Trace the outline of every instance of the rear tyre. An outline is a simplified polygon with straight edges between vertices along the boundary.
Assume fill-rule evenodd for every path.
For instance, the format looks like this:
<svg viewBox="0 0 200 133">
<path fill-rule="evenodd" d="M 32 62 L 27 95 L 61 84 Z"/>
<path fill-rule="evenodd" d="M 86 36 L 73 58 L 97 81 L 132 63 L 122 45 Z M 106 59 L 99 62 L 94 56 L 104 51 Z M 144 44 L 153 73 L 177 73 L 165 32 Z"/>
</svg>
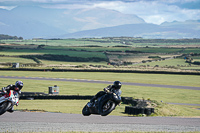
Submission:
<svg viewBox="0 0 200 133">
<path fill-rule="evenodd" d="M 115 106 L 116 104 L 112 101 L 108 99 L 109 100 L 102 101 L 102 103 L 100 107 L 100 114 L 101 116 L 105 116 L 111 113 L 115 108 Z"/>
<path fill-rule="evenodd" d="M 91 114 L 88 107 L 87 106 L 86 104 L 82 110 L 82 114 L 85 116 L 87 116 L 91 115 Z"/>
<path fill-rule="evenodd" d="M 8 102 L 4 102 L 0 104 L 0 115 L 4 114 L 10 106 L 12 104 Z"/>
</svg>

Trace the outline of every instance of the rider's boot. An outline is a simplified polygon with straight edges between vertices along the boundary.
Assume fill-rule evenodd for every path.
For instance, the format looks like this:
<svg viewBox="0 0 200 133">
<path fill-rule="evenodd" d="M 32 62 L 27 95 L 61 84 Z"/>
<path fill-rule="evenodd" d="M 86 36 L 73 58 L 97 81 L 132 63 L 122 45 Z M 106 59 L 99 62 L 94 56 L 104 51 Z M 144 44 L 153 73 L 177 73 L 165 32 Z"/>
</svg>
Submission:
<svg viewBox="0 0 200 133">
<path fill-rule="evenodd" d="M 90 107 L 94 105 L 94 102 L 96 98 L 95 95 L 90 101 L 91 105 L 90 103 Z"/>
<path fill-rule="evenodd" d="M 94 102 L 96 98 L 95 96 L 90 100 L 91 103 L 95 103 Z"/>
</svg>

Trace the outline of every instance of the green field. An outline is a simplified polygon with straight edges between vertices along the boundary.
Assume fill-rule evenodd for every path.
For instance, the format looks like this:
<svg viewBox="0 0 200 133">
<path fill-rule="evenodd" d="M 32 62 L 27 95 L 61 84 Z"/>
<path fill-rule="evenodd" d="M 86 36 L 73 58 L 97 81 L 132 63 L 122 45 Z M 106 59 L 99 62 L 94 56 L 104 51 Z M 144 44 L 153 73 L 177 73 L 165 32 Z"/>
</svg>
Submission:
<svg viewBox="0 0 200 133">
<path fill-rule="evenodd" d="M 91 80 L 114 81 L 119 79 L 122 83 L 125 82 L 143 83 L 154 84 L 175 85 L 190 86 L 194 86 L 199 87 L 200 76 L 188 75 L 174 75 L 154 74 L 116 73 L 102 73 L 98 72 L 94 73 L 78 72 L 33 72 L 11 71 L 1 71 L 0 74 L 2 76 L 19 76 L 19 81 L 22 76 L 33 77 L 58 78 L 86 79 Z M 177 103 L 200 104 L 200 91 L 198 90 L 174 89 L 168 88 L 150 87 L 136 86 L 122 85 L 122 97 L 130 97 L 142 99 L 148 99 L 155 100 L 159 102 L 162 101 L 165 103 Z M 24 84 L 23 91 L 30 92 L 41 92 L 48 93 L 48 87 L 55 85 L 59 86 L 60 94 L 63 95 L 94 95 L 109 84 L 86 83 L 74 82 L 54 81 L 36 80 L 23 80 Z M 81 108 L 90 100 L 85 100 L 81 101 L 77 100 L 72 101 L 70 100 L 47 100 L 43 101 L 39 100 L 20 100 L 21 105 L 15 109 L 41 110 L 55 112 L 60 112 L 69 113 L 73 112 L 74 107 L 75 108 L 74 113 L 80 113 Z M 157 115 L 172 116 L 200 116 L 200 111 L 193 108 L 199 108 L 198 106 L 194 107 L 189 106 L 167 105 L 163 105 L 162 113 Z M 115 110 L 112 115 L 127 115 L 123 113 L 126 105 L 123 104 Z M 9 84 L 14 83 L 17 79 L 9 79 L 1 78 L 0 86 L 5 86 Z M 47 105 L 54 105 L 51 107 Z M 45 104 L 45 106 L 41 105 Z"/>
<path fill-rule="evenodd" d="M 0 68 L 12 68 L 12 63 L 20 63 L 20 68 L 39 69 L 43 70 L 43 72 L 19 71 L 0 71 L 0 76 L 15 76 L 24 77 L 65 78 L 94 80 L 111 81 L 120 80 L 122 83 L 127 82 L 151 84 L 175 85 L 182 86 L 189 86 L 200 87 L 200 76 L 196 75 L 151 74 L 139 73 L 122 73 L 100 72 L 52 72 L 46 70 L 59 69 L 77 69 L 82 70 L 86 69 L 105 70 L 126 70 L 149 71 L 185 72 L 190 73 L 200 73 L 200 65 L 198 64 L 200 61 L 200 39 L 149 39 L 120 37 L 116 37 L 114 38 L 93 38 L 48 40 L 44 39 L 22 40 L 0 40 Z M 200 116 L 200 112 L 195 108 L 200 108 L 200 107 L 171 105 L 161 103 L 160 101 L 167 103 L 177 103 L 200 104 L 200 92 L 196 90 L 177 89 L 153 87 L 135 86 L 123 85 L 122 90 L 123 91 L 122 96 L 143 99 L 149 99 L 159 101 L 162 107 L 156 108 L 158 116 Z M 48 86 L 59 85 L 61 95 L 94 95 L 109 84 L 101 84 L 57 81 L 37 80 L 29 80 L 25 79 L 23 91 L 30 92 L 43 92 L 48 93 Z M 20 100 L 20 106 L 16 109 L 39 110 L 54 112 L 75 113 L 79 113 L 82 108 L 87 102 L 87 100 L 80 101 L 78 100 L 43 100 L 45 101 L 37 100 L 30 101 L 28 100 Z M 1 78 L 0 86 L 2 87 L 15 82 L 17 79 L 11 79 Z M 112 113 L 114 115 L 123 115 L 125 105 L 123 104 Z"/>
<path fill-rule="evenodd" d="M 19 106 L 14 108 L 16 109 L 15 110 L 32 111 L 47 112 L 59 112 L 64 113 L 81 114 L 83 108 L 89 100 L 20 100 Z M 198 107 L 193 107 L 174 105 L 163 104 L 160 108 L 156 108 L 155 110 L 156 114 L 152 114 L 151 116 L 180 116 L 195 117 L 199 117 L 199 110 L 195 109 Z M 116 109 L 109 115 L 128 116 L 132 116 L 124 113 L 125 109 L 126 104 L 121 104 L 121 105 L 116 107 Z"/>
<path fill-rule="evenodd" d="M 140 38 L 122 37 L 109 37 L 105 38 L 89 38 L 71 39 L 40 39 L 22 40 L 1 40 L 0 39 L 1 43 L 12 44 L 20 44 L 27 45 L 31 44 L 42 45 L 59 45 L 61 46 L 66 45 L 70 46 L 73 45 L 78 46 L 97 45 L 103 46 L 122 45 L 130 45 L 142 47 L 147 46 L 152 46 L 157 47 L 164 46 L 162 47 L 169 46 L 177 46 L 181 45 L 184 46 L 190 44 L 188 45 L 194 46 L 199 44 L 200 40 L 198 39 L 144 39 Z"/>
<path fill-rule="evenodd" d="M 110 81 L 120 80 L 122 82 L 144 83 L 151 84 L 156 84 L 173 85 L 186 86 L 190 86 L 199 87 L 200 85 L 200 76 L 196 75 L 183 75 L 163 74 L 150 74 L 130 73 L 122 73 L 102 72 L 45 72 L 37 72 L 15 71 L 1 71 L 1 73 L 0 75 L 7 76 L 23 76 L 38 77 L 60 78 L 65 78 L 80 79 L 84 79 Z"/>
<path fill-rule="evenodd" d="M 88 38 L 80 39 L 46 40 L 42 39 L 24 40 L 0 40 L 0 67 L 7 68 L 12 67 L 11 63 L 16 62 L 21 64 L 20 67 L 25 68 L 51 68 L 55 67 L 58 69 L 72 69 L 77 68 L 97 69 L 112 68 L 129 69 L 133 70 L 135 69 L 144 71 L 148 70 L 159 71 L 188 71 L 199 72 L 200 68 L 200 65 L 192 63 L 196 62 L 200 62 L 200 43 L 199 39 L 143 39 L 129 38 L 123 37 L 119 38 Z M 151 57 L 159 57 L 157 58 L 149 58 Z M 189 60 L 191 62 L 185 62 Z M 33 63 L 32 65 L 28 63 Z"/>
</svg>

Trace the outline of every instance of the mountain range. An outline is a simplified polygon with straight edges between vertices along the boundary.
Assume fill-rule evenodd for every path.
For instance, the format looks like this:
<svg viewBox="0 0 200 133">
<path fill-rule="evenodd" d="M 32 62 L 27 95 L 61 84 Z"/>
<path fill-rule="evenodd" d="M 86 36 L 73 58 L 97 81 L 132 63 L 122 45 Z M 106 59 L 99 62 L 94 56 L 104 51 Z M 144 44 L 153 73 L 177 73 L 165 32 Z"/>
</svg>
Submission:
<svg viewBox="0 0 200 133">
<path fill-rule="evenodd" d="M 117 26 L 110 27 L 97 29 L 93 30 L 82 31 L 74 33 L 66 34 L 62 36 L 59 37 L 62 38 L 75 38 L 86 37 L 84 38 L 93 37 L 121 37 L 119 36 L 134 37 L 150 38 L 155 39 L 172 39 L 191 38 L 200 38 L 200 21 L 196 20 L 190 20 L 183 22 L 176 22 L 166 23 L 168 22 L 163 23 L 160 25 L 151 24 L 147 23 L 137 24 L 128 24 Z"/>
<path fill-rule="evenodd" d="M 182 22 L 175 21 L 173 22 L 165 22 L 159 25 L 147 23 L 141 18 L 136 15 L 130 14 L 124 14 L 114 10 L 105 9 L 101 8 L 85 9 L 51 9 L 34 6 L 19 6 L 11 10 L 0 9 L 0 34 L 5 34 L 9 35 L 20 36 L 26 39 L 37 38 L 72 38 L 95 37 L 114 37 L 125 36 L 132 37 L 155 38 L 200 38 L 200 20 L 189 20 Z"/>
</svg>

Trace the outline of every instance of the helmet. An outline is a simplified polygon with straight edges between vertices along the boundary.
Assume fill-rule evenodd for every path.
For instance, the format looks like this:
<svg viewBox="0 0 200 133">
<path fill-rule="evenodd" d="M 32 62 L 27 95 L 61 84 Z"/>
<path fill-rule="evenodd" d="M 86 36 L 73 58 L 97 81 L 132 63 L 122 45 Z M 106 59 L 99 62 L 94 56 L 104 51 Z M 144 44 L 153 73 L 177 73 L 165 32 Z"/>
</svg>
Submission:
<svg viewBox="0 0 200 133">
<path fill-rule="evenodd" d="M 16 86 L 16 90 L 21 90 L 23 86 L 23 82 L 21 81 L 16 81 L 15 86 Z"/>
<path fill-rule="evenodd" d="M 120 81 L 114 81 L 113 85 L 115 88 L 116 89 L 120 89 L 122 85 Z"/>
</svg>

